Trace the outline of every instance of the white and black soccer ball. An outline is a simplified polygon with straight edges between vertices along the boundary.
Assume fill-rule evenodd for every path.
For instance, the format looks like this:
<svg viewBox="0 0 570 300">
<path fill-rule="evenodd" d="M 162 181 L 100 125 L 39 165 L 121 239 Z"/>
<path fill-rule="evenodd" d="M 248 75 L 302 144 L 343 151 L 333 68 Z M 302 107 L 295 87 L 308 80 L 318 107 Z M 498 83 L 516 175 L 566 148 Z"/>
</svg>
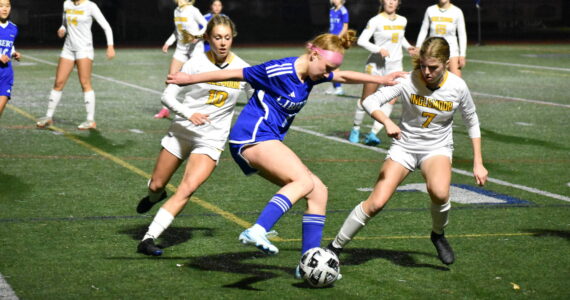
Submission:
<svg viewBox="0 0 570 300">
<path fill-rule="evenodd" d="M 325 287 L 330 285 L 338 279 L 340 271 L 339 260 L 336 254 L 330 250 L 326 248 L 315 247 L 308 250 L 303 254 L 299 264 L 301 277 L 313 287 Z"/>
</svg>

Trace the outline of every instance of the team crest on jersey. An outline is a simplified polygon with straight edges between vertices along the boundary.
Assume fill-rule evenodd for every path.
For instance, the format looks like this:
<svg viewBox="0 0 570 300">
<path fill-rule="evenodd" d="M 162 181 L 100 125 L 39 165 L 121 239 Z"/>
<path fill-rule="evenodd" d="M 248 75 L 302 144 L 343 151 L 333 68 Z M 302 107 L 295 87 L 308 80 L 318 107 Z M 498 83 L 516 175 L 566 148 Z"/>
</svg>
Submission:
<svg viewBox="0 0 570 300">
<path fill-rule="evenodd" d="M 295 97 L 295 95 L 294 90 L 293 92 L 290 92 L 292 93 L 288 95 L 293 98 Z"/>
</svg>

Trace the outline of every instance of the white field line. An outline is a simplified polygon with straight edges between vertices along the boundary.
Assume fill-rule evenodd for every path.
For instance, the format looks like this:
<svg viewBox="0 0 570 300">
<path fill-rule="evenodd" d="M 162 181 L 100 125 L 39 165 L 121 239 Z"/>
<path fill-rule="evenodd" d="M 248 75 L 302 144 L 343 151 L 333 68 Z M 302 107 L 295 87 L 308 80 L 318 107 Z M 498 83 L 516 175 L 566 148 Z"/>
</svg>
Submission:
<svg viewBox="0 0 570 300">
<path fill-rule="evenodd" d="M 17 300 L 19 299 L 11 287 L 6 281 L 2 275 L 1 273 L 0 276 L 0 299 L 5 300 Z"/>
<path fill-rule="evenodd" d="M 489 61 L 473 59 L 468 59 L 467 62 L 470 63 L 472 62 L 477 63 L 500 65 L 514 67 L 530 68 L 534 69 L 553 70 L 555 71 L 570 72 L 570 68 L 549 67 L 545 66 L 530 65 L 522 64 L 507 63 L 503 62 Z"/>
<path fill-rule="evenodd" d="M 563 104 L 545 101 L 529 99 L 514 97 L 503 96 L 484 93 L 477 92 L 473 92 L 470 94 L 485 97 L 496 98 L 509 101 L 514 101 L 530 103 L 561 107 L 570 108 L 570 104 Z"/>
<path fill-rule="evenodd" d="M 565 201 L 570 202 L 570 197 L 560 195 L 521 185 L 511 183 L 497 179 L 492 178 L 488 178 L 489 181 L 497 184 L 511 187 L 548 197 Z M 378 152 L 386 154 L 386 150 L 380 148 L 367 146 L 360 144 L 354 144 L 344 139 L 323 134 L 318 132 L 295 126 L 289 127 L 293 130 L 320 137 L 338 142 L 344 143 Z M 150 92 L 154 94 L 162 94 L 161 92 L 118 80 L 108 77 L 93 74 L 93 76 L 102 79 L 115 83 L 131 87 L 137 89 Z M 471 177 L 473 173 L 453 168 L 452 171 L 459 174 Z M 27 56 L 27 57 L 34 60 L 51 65 L 56 65 L 55 63 Z"/>
</svg>

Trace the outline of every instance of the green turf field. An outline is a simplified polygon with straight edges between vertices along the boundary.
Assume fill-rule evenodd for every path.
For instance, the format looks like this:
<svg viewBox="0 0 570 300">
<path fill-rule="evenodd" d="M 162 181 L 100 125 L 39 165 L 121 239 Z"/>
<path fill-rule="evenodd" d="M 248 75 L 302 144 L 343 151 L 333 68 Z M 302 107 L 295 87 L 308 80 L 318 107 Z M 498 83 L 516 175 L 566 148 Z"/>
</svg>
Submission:
<svg viewBox="0 0 570 300">
<path fill-rule="evenodd" d="M 570 80 L 570 45 L 540 45 L 525 45 L 470 47 L 464 75 L 477 105 L 483 139 L 485 164 L 491 179 L 484 188 L 476 188 L 470 174 L 472 166 L 470 141 L 459 114 L 456 118 L 451 222 L 446 232 L 458 259 L 449 267 L 441 264 L 429 239 L 430 223 L 427 194 L 421 191 L 423 180 L 419 173 L 411 174 L 384 210 L 365 227 L 340 257 L 343 277 L 333 288 L 312 289 L 292 277 L 300 255 L 301 220 L 304 203 L 299 203 L 276 224 L 280 254 L 270 258 L 236 240 L 243 228 L 250 226 L 277 188 L 257 177 L 244 177 L 226 150 L 217 169 L 159 241 L 166 251 L 161 258 L 150 258 L 136 253 L 136 247 L 157 209 L 146 215 L 136 215 L 135 206 L 143 195 L 169 120 L 156 120 L 151 117 L 160 109 L 160 96 L 171 57 L 156 49 L 118 49 L 116 59 L 106 62 L 103 51 L 96 51 L 93 82 L 97 97 L 97 131 L 81 132 L 74 128 L 85 119 L 85 109 L 76 73 L 72 73 L 55 116 L 52 130 L 36 130 L 33 120 L 45 114 L 48 94 L 53 84 L 59 50 L 18 49 L 25 56 L 17 66 L 13 97 L 0 120 L 0 275 L 0 295 L 14 295 L 22 299 L 147 299 L 207 298 L 247 299 L 268 298 L 301 299 L 333 297 L 337 299 L 570 299 L 570 100 L 567 87 Z M 298 116 L 285 141 L 329 187 L 329 203 L 323 246 L 332 239 L 351 209 L 366 197 L 375 180 L 390 142 L 383 132 L 380 147 L 350 144 L 346 140 L 361 87 L 345 85 L 346 97 L 326 96 L 327 83 L 316 87 L 303 111 Z M 300 48 L 235 48 L 235 52 L 251 64 L 302 53 Z M 367 54 L 362 48 L 349 50 L 342 69 L 362 70 Z M 173 190 L 182 176 L 180 170 L 171 181 Z M 398 119 L 401 109 L 397 104 L 392 117 Z M 236 109 L 240 110 L 247 99 L 242 98 Z M 364 133 L 372 122 L 366 118 Z M 404 65 L 410 69 L 410 60 L 406 57 Z"/>
</svg>

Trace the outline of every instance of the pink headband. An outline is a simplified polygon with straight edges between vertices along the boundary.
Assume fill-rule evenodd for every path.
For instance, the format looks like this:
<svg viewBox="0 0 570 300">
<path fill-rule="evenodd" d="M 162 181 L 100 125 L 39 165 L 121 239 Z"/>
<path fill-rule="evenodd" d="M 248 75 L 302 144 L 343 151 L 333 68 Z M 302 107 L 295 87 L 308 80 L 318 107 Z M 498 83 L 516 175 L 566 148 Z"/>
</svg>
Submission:
<svg viewBox="0 0 570 300">
<path fill-rule="evenodd" d="M 311 43 L 307 43 L 307 48 L 312 51 L 316 51 L 318 54 L 328 61 L 336 65 L 336 66 L 340 66 L 342 64 L 343 60 L 343 54 L 342 54 L 338 52 L 327 50 L 325 50 L 316 46 Z"/>
</svg>

